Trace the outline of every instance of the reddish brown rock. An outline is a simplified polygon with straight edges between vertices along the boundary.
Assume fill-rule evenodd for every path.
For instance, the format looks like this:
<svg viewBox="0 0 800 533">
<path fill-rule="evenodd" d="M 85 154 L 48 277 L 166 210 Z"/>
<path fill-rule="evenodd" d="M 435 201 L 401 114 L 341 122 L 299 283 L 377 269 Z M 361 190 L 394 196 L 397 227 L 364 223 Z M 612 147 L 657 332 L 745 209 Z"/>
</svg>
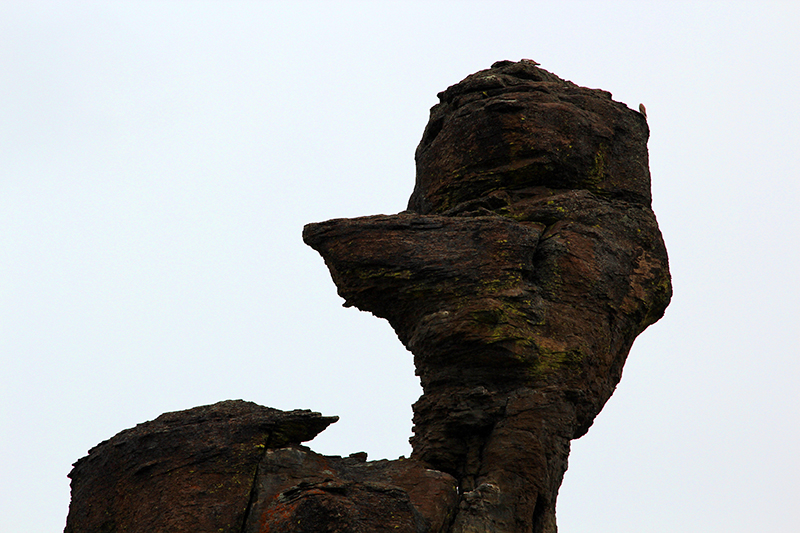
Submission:
<svg viewBox="0 0 800 533">
<path fill-rule="evenodd" d="M 607 92 L 578 87 L 526 61 L 501 61 L 442 92 L 417 150 L 417 181 L 405 213 L 308 224 L 302 238 L 322 255 L 345 303 L 387 319 L 413 355 L 424 393 L 415 404 L 411 459 L 367 462 L 364 453 L 345 458 L 321 456 L 301 445 L 337 419 L 306 411 L 284 412 L 237 400 L 165 415 L 121 433 L 91 450 L 74 468 L 67 533 L 171 531 L 258 533 L 355 532 L 444 533 L 555 533 L 555 502 L 567 463 L 570 441 L 585 434 L 619 381 L 625 360 L 636 336 L 662 316 L 672 294 L 667 256 L 650 202 L 650 179 L 647 156 L 648 127 L 643 115 L 613 101 Z"/>
<path fill-rule="evenodd" d="M 607 92 L 576 87 L 529 62 L 499 62 L 441 93 L 417 152 L 417 182 L 406 212 L 397 215 L 335 220 L 306 226 L 303 239 L 322 255 L 345 303 L 387 319 L 414 357 L 424 393 L 414 407 L 413 457 L 458 478 L 461 501 L 452 531 L 555 532 L 555 499 L 566 468 L 570 440 L 583 435 L 614 390 L 635 336 L 661 317 L 671 297 L 667 255 L 650 203 L 650 179 L 647 161 L 648 126 L 642 115 L 611 99 Z"/>
<path fill-rule="evenodd" d="M 259 475 L 245 532 L 313 533 L 322 531 L 408 533 L 441 532 L 447 528 L 454 514 L 458 499 L 455 479 L 447 474 L 427 468 L 417 461 L 404 459 L 372 462 L 353 456 L 346 458 L 322 456 L 305 449 L 292 447 L 267 451 L 259 466 Z"/>
<path fill-rule="evenodd" d="M 310 439 L 338 419 L 307 411 L 285 412 L 242 401 L 225 401 L 216 404 L 162 415 L 154 420 L 124 431 L 94 447 L 87 456 L 79 460 L 70 474 L 72 498 L 66 529 L 66 533 L 181 531 L 210 532 L 241 532 L 258 464 L 268 448 L 291 446 Z"/>
<path fill-rule="evenodd" d="M 499 61 L 492 68 L 474 74 L 439 94 L 440 103 L 432 108 L 429 122 L 416 152 L 417 180 L 408 208 L 422 214 L 443 212 L 465 201 L 472 201 L 499 190 L 514 190 L 534 185 L 563 190 L 585 190 L 607 198 L 618 198 L 645 205 L 650 203 L 650 180 L 646 142 L 649 132 L 645 118 L 621 103 L 613 101 L 609 92 L 580 87 L 537 67 L 535 61 L 523 60 L 519 62 Z"/>
<path fill-rule="evenodd" d="M 242 401 L 229 401 L 168 414 L 120 433 L 92 449 L 88 456 L 78 461 L 72 472 L 72 499 L 66 533 L 125 532 L 129 533 L 161 531 L 203 533 L 306 533 L 326 531 L 416 533 L 444 531 L 451 521 L 458 501 L 455 478 L 410 459 L 366 462 L 366 454 L 355 454 L 347 458 L 322 456 L 301 445 L 338 419 L 307 411 L 285 412 Z"/>
</svg>

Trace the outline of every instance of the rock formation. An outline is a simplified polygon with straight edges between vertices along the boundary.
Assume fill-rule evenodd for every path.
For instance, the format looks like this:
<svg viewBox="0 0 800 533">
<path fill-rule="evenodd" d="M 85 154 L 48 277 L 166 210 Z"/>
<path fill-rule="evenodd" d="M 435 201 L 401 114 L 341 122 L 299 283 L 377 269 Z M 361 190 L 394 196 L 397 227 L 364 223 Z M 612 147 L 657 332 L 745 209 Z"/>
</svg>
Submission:
<svg viewBox="0 0 800 533">
<path fill-rule="evenodd" d="M 254 533 L 297 533 L 333 531 L 394 532 L 442 531 L 457 502 L 454 478 L 410 460 L 366 462 L 366 454 L 354 454 L 347 458 L 322 456 L 301 445 L 338 419 L 307 411 L 285 412 L 242 401 L 226 401 L 215 404 L 162 415 L 154 420 L 122 432 L 91 449 L 88 456 L 77 461 L 72 472 L 72 500 L 65 533 L 133 532 Z"/>
<path fill-rule="evenodd" d="M 306 226 L 303 239 L 323 256 L 345 303 L 387 319 L 414 357 L 424 393 L 414 407 L 413 458 L 455 476 L 462 496 L 453 531 L 555 532 L 555 500 L 567 463 L 570 441 L 583 435 L 614 390 L 635 336 L 662 316 L 671 295 L 666 251 L 651 207 L 647 146 L 649 129 L 642 115 L 611 99 L 610 93 L 575 86 L 525 61 L 497 63 L 440 93 L 416 153 L 417 178 L 406 213 L 333 221 Z"/>
<path fill-rule="evenodd" d="M 369 462 L 357 455 L 346 458 L 322 457 L 299 445 L 334 420 L 305 412 L 282 413 L 251 406 L 223 422 L 207 413 L 229 413 L 230 404 L 201 408 L 176 415 L 186 448 L 173 444 L 161 418 L 112 438 L 75 465 L 68 531 L 266 531 L 555 532 L 555 501 L 567 464 L 570 440 L 583 436 L 613 392 L 635 337 L 662 316 L 672 294 L 666 252 L 651 205 L 647 145 L 649 130 L 644 116 L 617 102 L 605 91 L 581 88 L 542 69 L 534 61 L 501 61 L 440 93 L 416 153 L 416 185 L 406 212 L 309 224 L 302 238 L 322 255 L 345 303 L 387 319 L 414 357 L 424 394 L 415 404 L 411 459 Z M 212 444 L 192 432 L 214 433 L 215 424 L 236 430 L 228 443 Z M 157 503 L 168 492 L 180 494 L 180 501 Z M 190 471 L 203 460 L 206 476 Z M 143 524 L 158 513 L 161 526 Z"/>
</svg>

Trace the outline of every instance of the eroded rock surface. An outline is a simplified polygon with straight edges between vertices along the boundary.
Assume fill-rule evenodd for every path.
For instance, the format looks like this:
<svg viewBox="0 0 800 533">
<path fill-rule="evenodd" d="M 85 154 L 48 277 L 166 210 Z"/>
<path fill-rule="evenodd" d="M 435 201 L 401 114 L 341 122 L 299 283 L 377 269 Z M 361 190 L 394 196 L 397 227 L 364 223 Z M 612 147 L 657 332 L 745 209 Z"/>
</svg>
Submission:
<svg viewBox="0 0 800 533">
<path fill-rule="evenodd" d="M 285 412 L 242 401 L 227 401 L 183 411 L 163 414 L 154 420 L 123 431 L 93 448 L 86 457 L 79 460 L 70 474 L 72 497 L 66 532 L 163 531 L 241 531 L 258 465 L 266 449 L 292 446 L 311 439 L 337 419 L 308 411 Z"/>
<path fill-rule="evenodd" d="M 387 319 L 413 355 L 424 393 L 415 405 L 411 459 L 369 462 L 361 452 L 345 458 L 322 456 L 301 445 L 337 419 L 306 411 L 285 412 L 233 400 L 165 415 L 121 433 L 97 446 L 74 467 L 67 533 L 175 531 L 257 533 L 276 532 L 555 533 L 555 501 L 567 464 L 571 440 L 584 435 L 616 386 L 635 337 L 662 316 L 672 294 L 667 256 L 651 205 L 647 149 L 648 127 L 644 116 L 611 99 L 608 92 L 577 87 L 527 61 L 499 62 L 440 93 L 416 153 L 417 177 L 407 212 L 333 221 L 307 225 L 302 238 L 322 255 L 346 304 Z"/>
<path fill-rule="evenodd" d="M 369 462 L 355 454 L 346 458 L 323 456 L 306 449 L 294 447 L 267 451 L 259 466 L 259 473 L 245 530 L 249 533 L 276 532 L 299 533 L 329 531 L 376 533 L 417 533 L 445 531 L 453 517 L 459 500 L 455 479 L 450 475 L 429 468 L 415 460 L 404 459 Z"/>
<path fill-rule="evenodd" d="M 354 454 L 347 458 L 318 455 L 299 443 L 309 440 L 338 419 L 303 410 L 285 412 L 238 400 L 163 415 L 154 420 L 123 431 L 92 449 L 88 456 L 78 461 L 72 472 L 72 499 L 66 533 L 128 532 L 259 533 L 305 533 L 331 531 L 417 533 L 442 530 L 449 525 L 458 502 L 455 479 L 446 473 L 435 471 L 414 460 L 366 461 L 366 454 Z"/>
<path fill-rule="evenodd" d="M 345 303 L 387 319 L 413 355 L 424 393 L 414 407 L 413 458 L 456 477 L 462 500 L 452 531 L 555 532 L 555 501 L 566 468 L 570 440 L 582 436 L 613 392 L 635 337 L 662 316 L 671 296 L 667 254 L 651 206 L 647 146 L 649 130 L 644 116 L 611 99 L 608 92 L 579 87 L 542 70 L 533 61 L 499 62 L 441 93 L 417 151 L 417 181 L 406 213 L 336 220 L 306 226 L 303 239 L 322 255 Z"/>
</svg>

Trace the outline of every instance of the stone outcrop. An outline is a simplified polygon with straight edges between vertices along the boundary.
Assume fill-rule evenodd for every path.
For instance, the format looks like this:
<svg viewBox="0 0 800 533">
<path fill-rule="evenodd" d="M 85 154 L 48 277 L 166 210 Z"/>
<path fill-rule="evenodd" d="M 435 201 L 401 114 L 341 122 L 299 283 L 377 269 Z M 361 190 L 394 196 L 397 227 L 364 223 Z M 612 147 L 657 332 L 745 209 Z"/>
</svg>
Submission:
<svg viewBox="0 0 800 533">
<path fill-rule="evenodd" d="M 294 446 L 311 439 L 337 419 L 306 411 L 285 412 L 242 401 L 228 401 L 164 415 L 154 420 L 124 431 L 94 447 L 87 456 L 79 460 L 70 474 L 72 497 L 66 532 L 159 531 L 241 531 L 258 465 L 267 449 Z"/>
<path fill-rule="evenodd" d="M 555 532 L 555 501 L 567 463 L 570 441 L 583 435 L 615 389 L 634 338 L 662 316 L 672 294 L 666 252 L 651 205 L 647 145 L 649 130 L 644 116 L 611 99 L 610 93 L 575 86 L 525 61 L 498 63 L 441 92 L 416 153 L 417 181 L 406 212 L 395 215 L 336 220 L 306 226 L 303 239 L 322 255 L 345 303 L 387 319 L 414 357 L 424 394 L 414 406 L 413 458 L 456 477 L 462 497 L 453 531 Z"/>
<path fill-rule="evenodd" d="M 249 533 L 310 531 L 481 532 L 555 532 L 555 501 L 567 464 L 570 441 L 586 433 L 619 381 L 625 360 L 636 336 L 662 316 L 672 294 L 667 255 L 650 202 L 646 118 L 600 90 L 581 88 L 525 61 L 501 61 L 440 93 L 416 153 L 417 181 L 406 212 L 332 221 L 306 225 L 303 240 L 322 255 L 345 303 L 387 319 L 413 356 L 424 394 L 415 404 L 411 459 L 368 462 L 361 453 L 347 458 L 321 456 L 300 445 L 335 420 L 307 411 L 282 412 L 241 402 L 228 402 L 159 417 L 100 444 L 71 473 L 73 497 L 66 531 L 232 531 Z"/>
<path fill-rule="evenodd" d="M 367 461 L 364 452 L 346 458 L 322 456 L 301 445 L 338 419 L 303 410 L 285 412 L 237 400 L 162 415 L 156 419 L 124 431 L 91 449 L 88 455 L 77 462 L 71 474 L 72 501 L 65 531 L 69 533 L 183 531 L 215 533 L 305 533 L 331 531 L 396 532 L 442 531 L 449 524 L 458 500 L 454 477 L 431 469 L 414 460 Z"/>
</svg>

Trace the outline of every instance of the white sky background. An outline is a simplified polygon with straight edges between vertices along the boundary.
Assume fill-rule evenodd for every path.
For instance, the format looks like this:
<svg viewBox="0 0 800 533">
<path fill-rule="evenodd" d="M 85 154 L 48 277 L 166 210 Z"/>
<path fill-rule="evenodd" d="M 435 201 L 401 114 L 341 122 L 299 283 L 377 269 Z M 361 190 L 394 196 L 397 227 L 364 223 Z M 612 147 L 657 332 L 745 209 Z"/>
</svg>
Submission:
<svg viewBox="0 0 800 533">
<path fill-rule="evenodd" d="M 607 90 L 634 110 L 640 101 L 648 107 L 654 206 L 669 250 L 675 295 L 665 317 L 636 340 L 617 391 L 586 437 L 575 442 L 557 507 L 561 533 L 800 531 L 800 285 L 800 214 L 800 4 L 753 2 L 306 2 L 162 1 L 42 2 L 5 0 L 0 5 L 0 532 L 48 533 L 63 530 L 69 499 L 68 471 L 95 444 L 162 413 L 238 397 L 281 409 L 306 408 L 342 418 L 310 444 L 315 451 L 343 456 L 364 449 L 372 460 L 410 454 L 411 405 L 421 393 L 411 358 L 384 320 L 343 307 L 321 258 L 300 240 L 306 222 L 402 211 L 414 185 L 414 152 L 438 92 L 498 60 L 528 58 L 579 85 Z"/>
</svg>

